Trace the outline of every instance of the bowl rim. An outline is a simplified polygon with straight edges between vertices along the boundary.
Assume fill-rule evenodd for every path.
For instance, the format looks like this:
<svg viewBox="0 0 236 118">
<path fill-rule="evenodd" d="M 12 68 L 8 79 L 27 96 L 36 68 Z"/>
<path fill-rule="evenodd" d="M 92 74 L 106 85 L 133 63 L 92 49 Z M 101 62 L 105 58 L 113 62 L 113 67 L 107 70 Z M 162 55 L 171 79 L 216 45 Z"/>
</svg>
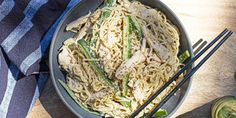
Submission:
<svg viewBox="0 0 236 118">
<path fill-rule="evenodd" d="M 60 27 L 62 27 L 63 23 L 68 16 L 72 13 L 73 9 L 81 4 L 82 4 L 83 1 L 87 1 L 86 0 L 82 0 L 80 1 L 69 10 L 63 17 L 59 23 L 53 35 L 53 37 L 50 45 L 49 54 L 49 61 L 50 77 L 52 82 L 57 94 L 62 101 L 70 111 L 72 111 L 73 114 L 80 118 L 83 118 L 83 116 L 82 116 L 77 112 L 75 112 L 77 111 L 70 106 L 70 105 L 65 99 L 62 94 L 62 93 L 57 85 L 57 83 L 55 77 L 53 73 L 53 69 L 52 58 L 54 46 L 57 38 L 58 32 L 59 34 Z"/>
<path fill-rule="evenodd" d="M 50 45 L 49 54 L 49 61 L 50 77 L 57 94 L 62 101 L 70 111 L 78 117 L 84 118 L 76 111 L 76 110 L 71 107 L 69 103 L 67 103 L 67 102 L 63 96 L 62 93 L 57 85 L 57 83 L 55 77 L 53 73 L 53 69 L 52 58 L 54 46 L 57 38 L 57 36 L 59 32 L 60 28 L 67 17 L 72 13 L 74 8 L 78 6 L 84 2 L 88 1 L 86 0 L 81 0 L 68 11 L 63 17 L 57 26 L 57 27 L 53 35 L 53 37 Z M 174 12 L 165 4 L 162 1 L 158 0 L 153 0 L 160 3 L 161 5 L 162 6 L 166 8 L 179 24 L 182 28 L 183 32 L 185 33 L 186 37 L 187 44 L 188 44 L 190 48 L 189 49 L 190 54 L 191 58 L 194 56 L 193 52 L 192 45 L 185 27 L 183 24 Z M 188 86 L 182 98 L 176 106 L 166 117 L 167 118 L 169 118 L 176 113 L 176 112 L 183 103 L 189 93 L 190 89 L 192 85 L 192 77 L 187 81 L 189 81 Z M 193 63 L 191 69 L 194 65 L 194 63 Z"/>
<path fill-rule="evenodd" d="M 165 7 L 171 14 L 172 15 L 173 15 L 182 28 L 183 30 L 184 33 L 185 31 L 186 39 L 186 40 L 188 44 L 190 47 L 189 49 L 191 58 L 193 58 L 194 54 L 193 53 L 192 44 L 188 34 L 185 27 L 181 21 L 180 20 L 178 16 L 177 18 L 177 15 L 165 4 L 161 1 L 159 1 L 161 5 Z M 188 80 L 189 82 L 187 89 L 182 98 L 177 105 L 171 112 L 172 113 L 170 113 L 165 117 L 168 118 L 169 118 L 174 115 L 179 108 L 181 106 L 188 95 L 190 90 L 192 86 L 192 77 Z M 191 67 L 191 70 L 194 66 L 194 62 Z M 156 1 L 158 0 L 154 0 Z"/>
</svg>

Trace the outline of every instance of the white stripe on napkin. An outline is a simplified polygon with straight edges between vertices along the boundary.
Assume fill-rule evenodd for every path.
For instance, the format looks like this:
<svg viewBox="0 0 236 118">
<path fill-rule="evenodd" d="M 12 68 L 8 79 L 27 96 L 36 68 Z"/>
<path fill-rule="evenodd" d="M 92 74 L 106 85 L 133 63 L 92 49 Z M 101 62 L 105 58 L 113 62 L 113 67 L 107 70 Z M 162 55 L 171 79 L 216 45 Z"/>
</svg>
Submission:
<svg viewBox="0 0 236 118">
<path fill-rule="evenodd" d="M 49 44 L 52 38 L 54 31 L 55 31 L 58 24 L 65 14 L 78 3 L 79 3 L 80 0 L 71 0 L 69 4 L 68 3 L 67 7 L 62 14 L 57 20 L 51 27 L 48 32 L 47 32 L 43 38 L 43 39 L 40 44 L 39 48 L 34 51 L 28 56 L 23 60 L 20 66 L 20 69 L 25 75 L 27 71 L 31 65 L 32 65 L 44 55 L 42 54 L 46 52 L 45 51 Z"/>
<path fill-rule="evenodd" d="M 20 66 L 20 69 L 25 75 L 29 67 L 39 59 L 42 57 L 41 48 L 41 46 L 37 49 L 24 59 Z"/>
<path fill-rule="evenodd" d="M 19 73 L 19 71 L 15 65 L 14 67 L 11 63 L 9 68 L 11 68 L 8 71 L 7 86 L 4 97 L 3 98 L 2 103 L 0 105 L 0 118 L 5 118 L 7 114 L 9 105 L 11 100 L 12 95 L 16 84 L 16 78 L 14 77 L 18 77 Z"/>
<path fill-rule="evenodd" d="M 4 0 L 0 6 L 0 21 L 4 18 L 6 17 L 4 16 L 7 16 L 15 5 L 15 4 L 14 0 Z"/>
<path fill-rule="evenodd" d="M 11 49 L 14 48 L 15 44 L 16 46 L 17 44 L 24 35 L 33 27 L 33 22 L 32 24 L 31 20 L 40 7 L 44 4 L 47 3 L 48 0 L 31 0 L 29 4 L 27 6 L 24 11 L 25 17 L 21 23 L 14 29 L 2 43 L 1 45 L 5 51 L 6 53 L 10 52 Z"/>
</svg>

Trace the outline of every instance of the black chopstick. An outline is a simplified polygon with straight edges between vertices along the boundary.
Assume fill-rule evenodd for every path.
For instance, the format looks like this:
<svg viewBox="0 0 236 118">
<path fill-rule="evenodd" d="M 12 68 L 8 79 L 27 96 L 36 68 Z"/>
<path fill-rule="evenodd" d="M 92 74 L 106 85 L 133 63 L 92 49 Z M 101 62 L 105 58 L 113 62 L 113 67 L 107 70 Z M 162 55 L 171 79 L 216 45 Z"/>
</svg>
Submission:
<svg viewBox="0 0 236 118">
<path fill-rule="evenodd" d="M 202 38 L 196 42 L 192 47 L 194 49 L 200 44 L 202 44 L 200 43 L 204 40 Z"/>
<path fill-rule="evenodd" d="M 151 102 L 167 87 L 181 75 L 185 70 L 189 68 L 191 64 L 195 61 L 204 53 L 214 44 L 223 36 L 225 35 L 226 32 L 227 34 L 228 29 L 225 29 L 224 31 L 219 34 L 216 38 L 203 49 L 195 56 L 178 72 L 166 83 L 152 95 L 149 99 L 134 112 L 131 114 L 130 118 L 133 118 L 140 112 Z"/>
<path fill-rule="evenodd" d="M 205 45 L 207 44 L 207 41 L 205 41 L 201 43 L 200 46 L 198 46 L 197 48 L 195 47 L 196 48 L 193 53 L 195 56 L 197 53 L 200 52 L 200 50 L 204 48 Z M 193 48 L 194 48 L 194 47 Z"/>
<path fill-rule="evenodd" d="M 185 76 L 183 80 L 181 80 L 179 84 L 163 99 L 158 105 L 158 106 L 151 111 L 147 116 L 147 118 L 152 117 L 154 113 L 158 110 L 173 96 L 175 92 L 179 90 L 182 85 L 188 80 L 189 80 L 192 75 L 208 60 L 216 51 L 233 33 L 232 31 L 229 31 L 226 35 L 212 50 L 197 64 L 190 72 L 190 73 Z"/>
</svg>

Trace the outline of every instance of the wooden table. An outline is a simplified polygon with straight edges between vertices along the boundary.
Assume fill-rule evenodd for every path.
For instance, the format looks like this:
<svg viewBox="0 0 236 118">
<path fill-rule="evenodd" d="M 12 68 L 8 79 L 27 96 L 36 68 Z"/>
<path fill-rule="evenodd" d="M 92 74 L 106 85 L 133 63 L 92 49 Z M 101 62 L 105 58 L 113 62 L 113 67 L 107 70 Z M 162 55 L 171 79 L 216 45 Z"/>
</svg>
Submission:
<svg viewBox="0 0 236 118">
<path fill-rule="evenodd" d="M 232 95 L 236 96 L 236 82 L 234 78 L 236 69 L 236 34 L 234 34 L 209 60 L 194 76 L 190 92 L 183 104 L 181 106 L 174 115 L 173 117 L 182 118 L 206 118 L 210 117 L 210 107 L 213 100 L 219 97 L 227 95 Z M 236 0 L 169 0 L 161 0 L 166 4 L 174 11 L 183 23 L 193 43 L 202 38 L 205 40 L 210 41 L 219 33 L 226 27 L 230 29 L 236 33 Z M 75 117 L 64 105 L 57 96 L 55 91 L 50 81 L 46 85 L 46 86 L 40 98 L 36 103 L 31 112 L 27 117 L 30 118 L 48 118 L 52 117 L 55 118 L 73 118 Z"/>
</svg>

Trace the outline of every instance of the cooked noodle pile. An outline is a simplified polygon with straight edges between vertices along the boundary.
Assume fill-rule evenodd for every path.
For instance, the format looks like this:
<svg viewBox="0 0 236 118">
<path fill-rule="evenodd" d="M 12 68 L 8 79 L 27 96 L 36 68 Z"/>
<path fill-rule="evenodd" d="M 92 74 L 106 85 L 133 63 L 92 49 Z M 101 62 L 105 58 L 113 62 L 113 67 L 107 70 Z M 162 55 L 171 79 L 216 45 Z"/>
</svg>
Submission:
<svg viewBox="0 0 236 118">
<path fill-rule="evenodd" d="M 107 117 L 127 117 L 142 104 L 176 72 L 179 70 L 181 64 L 177 56 L 179 48 L 179 34 L 177 28 L 166 18 L 165 14 L 157 10 L 144 5 L 137 1 L 131 2 L 127 0 L 118 0 L 99 8 L 94 12 L 80 18 L 67 25 L 66 31 L 71 31 L 76 33 L 76 35 L 66 40 L 61 48 L 58 56 L 60 67 L 67 72 L 67 84 L 74 93 L 77 100 L 81 103 L 83 107 L 87 108 L 91 111 L 97 112 L 101 115 Z M 148 112 L 159 103 L 162 98 L 176 85 L 173 83 L 138 115 L 141 116 Z"/>
</svg>

